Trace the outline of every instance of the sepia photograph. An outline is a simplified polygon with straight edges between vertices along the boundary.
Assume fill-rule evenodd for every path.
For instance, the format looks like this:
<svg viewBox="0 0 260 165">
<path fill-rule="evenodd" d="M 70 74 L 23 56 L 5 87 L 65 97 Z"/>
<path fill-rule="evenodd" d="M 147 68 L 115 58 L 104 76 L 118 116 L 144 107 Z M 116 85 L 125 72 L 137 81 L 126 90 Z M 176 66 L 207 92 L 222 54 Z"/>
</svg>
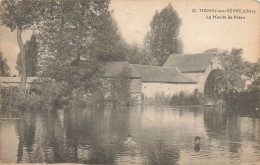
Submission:
<svg viewBox="0 0 260 165">
<path fill-rule="evenodd" d="M 157 165 L 260 165 L 260 0 L 254 0 L 136 0 L 0 0 L 0 164 L 74 164 Z"/>
</svg>

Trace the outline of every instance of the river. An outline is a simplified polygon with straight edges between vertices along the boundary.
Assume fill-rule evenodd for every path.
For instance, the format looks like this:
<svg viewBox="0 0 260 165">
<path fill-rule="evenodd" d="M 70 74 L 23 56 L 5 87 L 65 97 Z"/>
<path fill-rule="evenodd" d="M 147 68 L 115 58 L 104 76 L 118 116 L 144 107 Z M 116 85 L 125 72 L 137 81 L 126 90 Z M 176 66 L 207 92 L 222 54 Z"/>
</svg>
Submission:
<svg viewBox="0 0 260 165">
<path fill-rule="evenodd" d="M 154 106 L 134 106 L 130 107 L 121 107 L 91 108 L 58 110 L 53 112 L 37 113 L 27 112 L 14 114 L 6 113 L 1 113 L 1 158 L 2 163 L 74 163 L 97 164 L 156 164 L 160 165 L 173 164 L 239 164 L 251 162 L 260 162 L 260 119 L 258 111 L 254 114 L 236 113 L 217 110 L 211 107 L 184 107 Z M 125 140 L 131 136 L 131 142 Z M 195 138 L 200 140 L 196 145 Z"/>
</svg>

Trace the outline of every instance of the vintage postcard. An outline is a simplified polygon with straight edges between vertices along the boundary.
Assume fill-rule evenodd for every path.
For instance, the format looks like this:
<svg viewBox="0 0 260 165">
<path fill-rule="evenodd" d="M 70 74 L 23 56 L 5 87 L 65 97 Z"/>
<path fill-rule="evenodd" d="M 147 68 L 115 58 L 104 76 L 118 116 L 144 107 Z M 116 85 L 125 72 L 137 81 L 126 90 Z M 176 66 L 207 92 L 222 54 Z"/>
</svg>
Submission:
<svg viewBox="0 0 260 165">
<path fill-rule="evenodd" d="M 202 0 L 198 1 L 190 0 L 0 0 L 0 164 L 105 164 L 184 165 L 218 164 L 251 165 L 260 165 L 260 17 L 260 2 L 256 0 Z"/>
</svg>

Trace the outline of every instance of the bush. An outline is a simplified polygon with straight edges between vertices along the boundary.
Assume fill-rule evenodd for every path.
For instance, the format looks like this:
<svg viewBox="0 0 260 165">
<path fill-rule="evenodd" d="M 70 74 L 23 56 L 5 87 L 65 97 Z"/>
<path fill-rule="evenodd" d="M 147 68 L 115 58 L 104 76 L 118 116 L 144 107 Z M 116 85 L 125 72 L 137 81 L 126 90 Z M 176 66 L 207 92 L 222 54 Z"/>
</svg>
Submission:
<svg viewBox="0 0 260 165">
<path fill-rule="evenodd" d="M 180 92 L 180 94 L 179 95 L 175 95 L 171 97 L 170 104 L 173 105 L 199 105 L 204 104 L 206 99 L 204 95 L 204 94 L 199 93 L 197 89 L 195 89 L 193 95 L 185 95 L 184 92 Z"/>
<path fill-rule="evenodd" d="M 162 92 L 160 93 L 156 93 L 154 97 L 145 97 L 143 101 L 144 101 L 143 103 L 147 105 L 169 105 L 170 103 L 171 97 L 166 95 L 164 95 L 166 94 Z"/>
<path fill-rule="evenodd" d="M 4 87 L 0 88 L 0 105 L 1 105 L 0 107 L 5 110 L 8 109 L 10 109 L 15 108 L 15 104 L 13 103 L 16 103 L 18 101 L 19 97 L 18 98 L 19 92 L 18 87 L 11 87 L 5 88 L 7 87 L 3 88 Z"/>
<path fill-rule="evenodd" d="M 110 83 L 110 89 L 109 93 L 110 95 L 108 99 L 108 101 L 115 105 L 129 105 L 134 103 L 135 101 L 135 99 L 131 96 L 130 85 L 131 81 L 130 77 L 131 71 L 129 68 L 125 67 L 116 77 L 111 79 L 109 83 Z"/>
<path fill-rule="evenodd" d="M 226 101 L 226 105 L 228 110 L 238 110 L 242 111 L 255 110 L 255 109 L 260 107 L 259 103 L 260 103 L 260 95 L 259 91 L 255 90 L 248 91 L 238 92 L 234 90 L 232 90 L 224 94 L 224 100 Z"/>
</svg>

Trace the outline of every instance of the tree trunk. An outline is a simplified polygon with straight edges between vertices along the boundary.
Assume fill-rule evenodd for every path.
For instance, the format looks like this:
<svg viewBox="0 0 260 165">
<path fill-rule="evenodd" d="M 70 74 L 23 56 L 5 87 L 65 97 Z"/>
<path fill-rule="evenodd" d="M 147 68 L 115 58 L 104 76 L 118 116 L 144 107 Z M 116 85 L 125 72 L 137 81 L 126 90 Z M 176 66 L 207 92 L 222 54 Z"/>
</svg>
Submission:
<svg viewBox="0 0 260 165">
<path fill-rule="evenodd" d="M 21 95 L 24 95 L 25 93 L 26 82 L 27 78 L 26 73 L 26 67 L 25 52 L 25 47 L 22 41 L 22 39 L 21 35 L 22 29 L 19 27 L 17 27 L 17 39 L 20 50 L 21 58 L 21 74 L 20 72 L 21 76 L 20 89 L 19 91 Z"/>
</svg>

